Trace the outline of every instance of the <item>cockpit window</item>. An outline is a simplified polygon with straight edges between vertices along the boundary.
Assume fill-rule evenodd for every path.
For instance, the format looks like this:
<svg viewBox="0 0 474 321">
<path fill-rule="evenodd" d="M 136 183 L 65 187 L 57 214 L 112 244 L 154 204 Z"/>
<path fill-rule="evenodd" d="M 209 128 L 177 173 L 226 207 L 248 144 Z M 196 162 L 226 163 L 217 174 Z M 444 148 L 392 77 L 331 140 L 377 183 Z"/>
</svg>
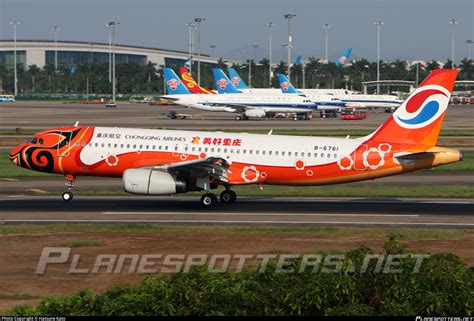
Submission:
<svg viewBox="0 0 474 321">
<path fill-rule="evenodd" d="M 44 140 L 41 138 L 39 138 L 38 143 L 41 145 L 43 145 Z"/>
<path fill-rule="evenodd" d="M 38 140 L 37 138 L 33 138 L 31 141 L 32 144 L 36 144 Z"/>
</svg>

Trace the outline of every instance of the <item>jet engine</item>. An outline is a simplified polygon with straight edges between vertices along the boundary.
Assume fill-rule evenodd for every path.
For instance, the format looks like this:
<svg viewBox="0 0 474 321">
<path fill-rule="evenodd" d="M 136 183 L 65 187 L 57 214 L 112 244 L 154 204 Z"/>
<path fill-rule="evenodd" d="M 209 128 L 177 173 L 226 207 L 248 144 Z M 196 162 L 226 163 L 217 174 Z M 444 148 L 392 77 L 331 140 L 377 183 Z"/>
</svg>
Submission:
<svg viewBox="0 0 474 321">
<path fill-rule="evenodd" d="M 249 109 L 245 111 L 245 116 L 250 117 L 258 118 L 262 118 L 266 116 L 266 112 L 264 110 L 260 109 Z"/>
<path fill-rule="evenodd" d="M 123 172 L 123 179 L 124 189 L 127 193 L 146 195 L 167 195 L 187 192 L 187 188 L 186 181 L 178 179 L 166 172 L 151 169 L 141 168 L 135 169 L 128 169 Z"/>
</svg>

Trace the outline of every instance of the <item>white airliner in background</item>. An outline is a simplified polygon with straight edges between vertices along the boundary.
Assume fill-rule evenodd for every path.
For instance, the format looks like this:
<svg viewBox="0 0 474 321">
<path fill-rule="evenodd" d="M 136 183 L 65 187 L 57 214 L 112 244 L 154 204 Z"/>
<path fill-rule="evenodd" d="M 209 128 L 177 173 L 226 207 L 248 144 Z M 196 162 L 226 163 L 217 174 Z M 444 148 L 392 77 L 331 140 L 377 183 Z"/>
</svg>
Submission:
<svg viewBox="0 0 474 321">
<path fill-rule="evenodd" d="M 267 117 L 277 113 L 293 113 L 303 119 L 307 119 L 311 118 L 311 113 L 317 109 L 318 105 L 307 98 L 297 94 L 293 95 L 283 94 L 242 94 L 244 93 L 215 95 L 205 94 L 192 94 L 184 85 L 172 69 L 165 68 L 164 71 L 167 89 L 168 93 L 174 93 L 167 95 L 161 96 L 160 99 L 166 100 L 182 106 L 209 111 L 219 111 L 237 113 L 236 120 L 244 120 L 250 118 L 260 118 Z"/>
</svg>

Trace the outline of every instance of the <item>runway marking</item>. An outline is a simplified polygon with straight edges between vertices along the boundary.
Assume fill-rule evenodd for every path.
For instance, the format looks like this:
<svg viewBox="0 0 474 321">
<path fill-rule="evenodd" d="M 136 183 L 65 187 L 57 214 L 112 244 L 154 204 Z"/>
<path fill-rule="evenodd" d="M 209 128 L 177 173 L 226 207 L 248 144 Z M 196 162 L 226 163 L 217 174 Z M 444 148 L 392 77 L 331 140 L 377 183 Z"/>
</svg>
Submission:
<svg viewBox="0 0 474 321">
<path fill-rule="evenodd" d="M 19 181 L 19 179 L 7 178 L 0 178 L 1 180 L 13 182 L 15 181 Z"/>
<path fill-rule="evenodd" d="M 416 214 L 363 214 L 347 213 L 349 214 L 337 213 L 332 214 L 330 213 L 246 213 L 224 212 L 122 212 L 116 211 L 118 212 L 102 212 L 101 215 L 207 215 L 218 216 L 222 215 L 233 216 L 294 216 L 349 216 L 372 217 L 420 217 Z"/>
<path fill-rule="evenodd" d="M 227 220 L 86 220 L 80 219 L 74 220 L 65 220 L 45 219 L 33 220 L 25 219 L 21 220 L 9 219 L 5 219 L 3 223 L 206 223 L 237 224 L 241 223 L 250 224 L 290 224 L 294 225 L 298 224 L 302 225 L 306 224 L 319 225 L 323 224 L 336 225 L 372 225 L 417 226 L 442 226 L 465 227 L 474 227 L 474 223 L 461 223 L 437 222 L 433 223 L 423 222 L 384 222 L 342 221 L 269 221 Z"/>
</svg>

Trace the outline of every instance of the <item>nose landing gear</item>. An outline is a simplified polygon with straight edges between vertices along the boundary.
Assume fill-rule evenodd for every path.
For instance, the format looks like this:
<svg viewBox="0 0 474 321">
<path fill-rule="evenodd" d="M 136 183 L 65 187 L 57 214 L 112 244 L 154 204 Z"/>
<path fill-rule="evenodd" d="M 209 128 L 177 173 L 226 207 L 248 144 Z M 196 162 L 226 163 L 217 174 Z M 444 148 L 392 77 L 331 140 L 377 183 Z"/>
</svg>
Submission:
<svg viewBox="0 0 474 321">
<path fill-rule="evenodd" d="M 72 200 L 73 198 L 73 193 L 71 192 L 74 186 L 75 176 L 70 174 L 66 175 L 66 177 L 67 182 L 65 184 L 67 188 L 67 191 L 62 194 L 62 199 L 66 202 L 68 202 Z"/>
</svg>

